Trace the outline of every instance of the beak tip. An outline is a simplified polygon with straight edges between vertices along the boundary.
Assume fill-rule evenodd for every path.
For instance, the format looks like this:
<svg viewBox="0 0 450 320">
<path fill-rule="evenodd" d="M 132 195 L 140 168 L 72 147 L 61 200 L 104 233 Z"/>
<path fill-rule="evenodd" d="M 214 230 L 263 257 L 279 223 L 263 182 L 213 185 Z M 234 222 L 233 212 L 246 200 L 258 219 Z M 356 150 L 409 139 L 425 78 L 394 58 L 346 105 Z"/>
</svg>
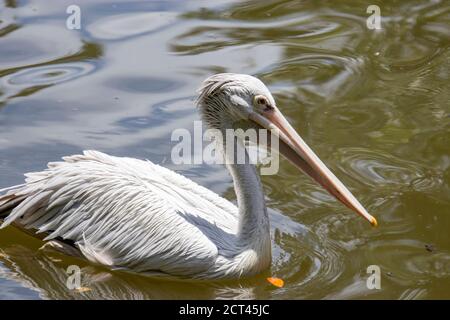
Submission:
<svg viewBox="0 0 450 320">
<path fill-rule="evenodd" d="M 377 227 L 378 225 L 378 223 L 376 219 L 372 216 L 370 220 L 370 222 L 373 227 Z"/>
</svg>

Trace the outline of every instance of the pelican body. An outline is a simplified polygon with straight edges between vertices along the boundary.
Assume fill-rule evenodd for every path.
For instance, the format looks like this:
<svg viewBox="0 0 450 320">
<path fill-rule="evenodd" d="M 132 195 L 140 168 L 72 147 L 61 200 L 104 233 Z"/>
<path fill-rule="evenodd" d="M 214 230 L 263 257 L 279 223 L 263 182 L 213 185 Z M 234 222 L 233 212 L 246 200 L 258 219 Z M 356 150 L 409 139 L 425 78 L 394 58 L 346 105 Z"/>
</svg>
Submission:
<svg viewBox="0 0 450 320">
<path fill-rule="evenodd" d="M 84 258 L 94 263 L 117 269 L 157 276 L 193 279 L 233 279 L 257 274 L 271 266 L 271 245 L 268 216 L 259 175 L 254 165 L 249 162 L 241 164 L 227 164 L 237 197 L 238 207 L 211 191 L 172 171 L 151 162 L 131 158 L 110 156 L 97 151 L 86 151 L 81 155 L 65 156 L 61 162 L 50 162 L 46 171 L 27 173 L 24 184 L 0 190 L 0 216 L 3 220 L 1 229 L 11 224 L 46 241 L 46 245 L 67 254 Z M 206 127 L 223 131 L 244 124 L 259 130 L 263 128 L 276 133 L 280 141 L 280 153 L 296 166 L 310 176 L 345 205 L 376 226 L 376 221 L 319 159 L 283 117 L 267 87 L 257 78 L 247 75 L 225 73 L 208 77 L 201 86 L 196 104 Z M 225 148 L 226 141 L 221 141 L 224 157 L 230 157 Z"/>
</svg>

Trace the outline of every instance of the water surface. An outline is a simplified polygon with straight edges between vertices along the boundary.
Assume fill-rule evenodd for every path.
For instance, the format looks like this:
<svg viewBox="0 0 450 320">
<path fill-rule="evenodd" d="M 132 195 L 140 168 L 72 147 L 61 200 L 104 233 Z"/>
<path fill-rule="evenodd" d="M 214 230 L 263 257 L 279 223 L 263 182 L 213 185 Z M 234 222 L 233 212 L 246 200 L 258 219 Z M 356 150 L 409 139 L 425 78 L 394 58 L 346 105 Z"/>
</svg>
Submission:
<svg viewBox="0 0 450 320">
<path fill-rule="evenodd" d="M 307 142 L 378 220 L 379 228 L 373 228 L 330 197 L 319 187 L 283 160 L 279 175 L 262 177 L 272 222 L 273 256 L 272 268 L 263 274 L 247 280 L 215 283 L 184 283 L 163 281 L 111 271 L 60 255 L 50 255 L 39 249 L 42 243 L 10 227 L 0 231 L 0 299 L 51 299 L 118 298 L 125 299 L 234 298 L 285 299 L 321 298 L 334 299 L 411 299 L 450 298 L 450 50 L 450 3 L 446 1 L 210 1 L 76 1 L 82 11 L 81 30 L 67 30 L 66 9 L 73 1 L 5 1 L 0 2 L 0 188 L 21 183 L 25 172 L 43 169 L 47 162 L 88 149 L 151 160 L 171 168 L 231 200 L 235 200 L 231 179 L 224 168 L 210 165 L 176 166 L 170 163 L 171 133 L 176 128 L 193 129 L 193 121 L 199 119 L 192 102 L 195 91 L 205 77 L 218 72 L 235 72 L 256 75 L 268 85 L 277 100 L 279 107 Z M 66 288 L 66 267 L 72 264 L 78 264 L 83 269 L 83 285 L 92 290 L 79 293 Z M 368 30 L 366 7 L 371 4 L 380 5 L 382 15 L 382 30 Z M 369 290 L 366 285 L 369 265 L 379 265 L 382 275 L 381 290 Z M 275 288 L 264 280 L 269 275 L 284 278 L 285 288 Z"/>
</svg>

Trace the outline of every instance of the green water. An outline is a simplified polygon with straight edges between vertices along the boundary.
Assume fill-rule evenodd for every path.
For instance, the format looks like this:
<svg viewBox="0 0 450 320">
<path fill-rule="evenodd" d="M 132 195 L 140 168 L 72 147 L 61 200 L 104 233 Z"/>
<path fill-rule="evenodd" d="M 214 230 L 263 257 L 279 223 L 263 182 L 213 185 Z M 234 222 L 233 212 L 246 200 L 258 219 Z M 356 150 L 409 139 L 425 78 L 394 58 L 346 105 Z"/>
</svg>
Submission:
<svg viewBox="0 0 450 320">
<path fill-rule="evenodd" d="M 236 72 L 256 75 L 269 86 L 281 110 L 304 139 L 379 221 L 379 227 L 375 229 L 327 195 L 322 189 L 283 160 L 279 175 L 262 177 L 272 222 L 273 261 L 271 270 L 254 278 L 223 283 L 190 283 L 168 282 L 114 272 L 60 255 L 50 255 L 38 250 L 42 243 L 10 227 L 0 231 L 0 299 L 95 298 L 176 299 L 180 298 L 333 299 L 450 299 L 450 291 L 450 1 L 159 1 L 141 2 L 111 1 L 76 1 L 81 9 L 81 30 L 68 30 L 66 9 L 74 1 L 0 1 L 0 188 L 22 183 L 24 172 L 40 170 L 50 161 L 88 149 L 152 160 L 177 171 L 231 200 L 235 200 L 231 179 L 224 168 L 210 165 L 176 166 L 170 163 L 171 133 L 176 128 L 192 129 L 194 121 L 199 119 L 192 102 L 196 89 L 204 78 L 216 72 Z M 91 291 L 77 292 L 68 290 L 66 268 L 74 263 L 82 267 L 83 283 Z M 381 30 L 368 30 L 366 9 L 373 3 L 381 8 Z M 369 265 L 378 265 L 381 271 L 381 289 L 369 290 L 366 285 Z M 274 288 L 264 279 L 271 275 L 285 279 L 284 288 Z"/>
</svg>

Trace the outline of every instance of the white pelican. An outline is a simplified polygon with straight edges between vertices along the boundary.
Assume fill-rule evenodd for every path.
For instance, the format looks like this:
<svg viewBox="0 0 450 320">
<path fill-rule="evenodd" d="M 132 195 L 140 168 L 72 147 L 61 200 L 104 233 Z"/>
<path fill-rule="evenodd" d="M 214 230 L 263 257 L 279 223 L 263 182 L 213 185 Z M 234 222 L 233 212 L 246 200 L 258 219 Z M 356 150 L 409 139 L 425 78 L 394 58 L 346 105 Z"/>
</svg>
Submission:
<svg viewBox="0 0 450 320">
<path fill-rule="evenodd" d="M 67 254 L 78 255 L 92 262 L 112 268 L 153 275 L 190 279 L 233 279 L 256 274 L 271 266 L 271 247 L 268 216 L 259 175 L 253 164 L 226 164 L 233 179 L 238 207 L 209 190 L 174 172 L 150 162 L 130 158 L 110 156 L 97 151 L 86 151 L 81 155 L 75 155 L 63 158 L 62 162 L 51 162 L 45 171 L 28 173 L 24 184 L 0 190 L 0 218 L 4 219 L 2 228 L 12 224 L 47 241 L 49 245 Z M 278 134 L 280 153 L 310 176 L 330 193 L 348 207 L 376 226 L 376 221 L 310 149 L 278 110 L 273 97 L 265 85 L 258 79 L 249 75 L 225 73 L 212 76 L 205 80 L 199 91 L 197 106 L 207 127 L 223 130 L 242 125 L 258 129 L 265 128 Z"/>
</svg>

